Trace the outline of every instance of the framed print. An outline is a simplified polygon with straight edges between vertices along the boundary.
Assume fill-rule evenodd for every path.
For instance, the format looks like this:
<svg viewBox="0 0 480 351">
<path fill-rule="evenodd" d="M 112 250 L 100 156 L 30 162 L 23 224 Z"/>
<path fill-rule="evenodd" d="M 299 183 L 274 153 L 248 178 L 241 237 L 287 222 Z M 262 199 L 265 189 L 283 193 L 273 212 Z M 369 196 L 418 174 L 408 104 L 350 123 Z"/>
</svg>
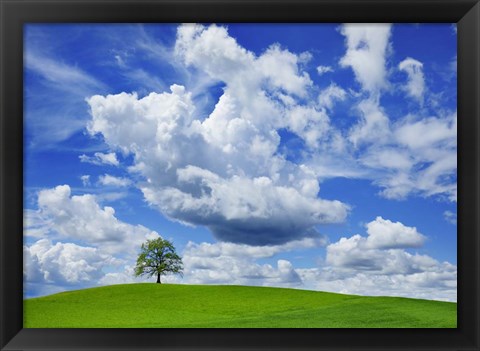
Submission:
<svg viewBox="0 0 480 351">
<path fill-rule="evenodd" d="M 1 1 L 1 242 L 1 350 L 99 349 L 224 349 L 479 350 L 479 284 L 480 50 L 480 5 L 474 0 L 301 1 L 273 0 L 255 1 L 94 1 Z"/>
</svg>

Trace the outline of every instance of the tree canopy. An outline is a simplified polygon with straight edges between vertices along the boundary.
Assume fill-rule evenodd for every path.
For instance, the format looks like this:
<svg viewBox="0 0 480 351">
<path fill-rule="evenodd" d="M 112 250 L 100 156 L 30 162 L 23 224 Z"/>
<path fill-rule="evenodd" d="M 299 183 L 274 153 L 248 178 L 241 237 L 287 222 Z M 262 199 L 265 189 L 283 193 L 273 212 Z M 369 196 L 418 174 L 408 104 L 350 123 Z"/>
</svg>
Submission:
<svg viewBox="0 0 480 351">
<path fill-rule="evenodd" d="M 136 266 L 134 272 L 135 276 L 140 276 L 144 275 L 149 276 L 157 276 L 157 283 L 161 283 L 161 275 L 172 274 L 182 274 L 183 270 L 183 263 L 181 257 L 177 254 L 172 242 L 159 237 L 158 239 L 148 240 L 142 244 L 140 253 L 137 259 Z"/>
</svg>

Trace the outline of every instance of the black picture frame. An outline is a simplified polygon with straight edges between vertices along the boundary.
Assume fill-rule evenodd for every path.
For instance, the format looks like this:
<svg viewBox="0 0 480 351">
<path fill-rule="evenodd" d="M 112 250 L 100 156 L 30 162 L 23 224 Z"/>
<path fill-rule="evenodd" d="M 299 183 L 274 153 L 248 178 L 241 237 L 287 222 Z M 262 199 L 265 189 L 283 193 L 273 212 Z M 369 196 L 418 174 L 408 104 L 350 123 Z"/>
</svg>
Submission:
<svg viewBox="0 0 480 351">
<path fill-rule="evenodd" d="M 480 298 L 479 258 L 480 246 L 479 222 L 480 178 L 480 5 L 478 0 L 245 0 L 116 0 L 0 0 L 1 29 L 0 210 L 0 248 L 1 252 L 0 271 L 0 350 L 195 350 L 199 349 L 260 350 L 314 349 L 320 350 L 480 350 L 479 302 Z M 240 22 L 405 22 L 415 23 L 449 22 L 458 24 L 458 327 L 454 329 L 121 329 L 23 329 L 23 256 L 22 252 L 23 224 L 23 24 L 45 22 L 84 23 L 215 22 L 219 23 Z"/>
</svg>

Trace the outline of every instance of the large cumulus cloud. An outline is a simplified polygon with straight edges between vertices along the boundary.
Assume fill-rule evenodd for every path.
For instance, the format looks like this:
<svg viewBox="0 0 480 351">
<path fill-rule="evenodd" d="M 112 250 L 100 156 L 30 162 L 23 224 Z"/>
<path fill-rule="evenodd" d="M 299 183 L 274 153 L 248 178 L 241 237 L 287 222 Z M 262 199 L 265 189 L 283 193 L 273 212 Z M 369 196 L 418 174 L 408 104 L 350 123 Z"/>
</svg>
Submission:
<svg viewBox="0 0 480 351">
<path fill-rule="evenodd" d="M 441 262 L 430 256 L 410 251 L 422 247 L 427 238 L 415 228 L 396 222 L 378 217 L 366 225 L 367 236 L 357 234 L 328 244 L 325 240 L 307 238 L 280 245 L 257 246 L 229 243 L 189 243 L 183 253 L 185 268 L 184 282 L 200 284 L 232 284 L 278 286 L 365 295 L 398 296 L 441 300 L 456 301 L 457 266 L 448 262 Z M 320 249 L 327 244 L 325 261 L 319 258 L 317 266 L 297 267 L 284 257 L 286 252 L 303 252 L 307 250 L 320 256 Z M 259 261 L 266 258 L 274 258 L 277 265 L 267 264 Z"/>
<path fill-rule="evenodd" d="M 208 226 L 218 240 L 260 245 L 277 244 L 304 237 L 315 236 L 319 224 L 344 222 L 349 206 L 338 201 L 322 199 L 319 183 L 323 179 L 341 176 L 370 179 L 381 188 L 380 195 L 392 199 L 402 199 L 412 194 L 423 196 L 442 196 L 456 202 L 456 113 L 444 113 L 426 118 L 414 113 L 392 122 L 379 97 L 392 86 L 388 80 L 391 25 L 342 25 L 339 31 L 345 38 L 346 53 L 340 60 L 340 67 L 351 68 L 360 86 L 360 91 L 347 91 L 333 83 L 319 93 L 303 66 L 310 55 L 293 53 L 277 44 L 270 45 L 260 56 L 247 50 L 238 44 L 225 27 L 188 24 L 178 27 L 173 56 L 176 62 L 209 81 L 221 84 L 223 90 L 211 112 L 196 109 L 196 100 L 183 85 L 172 84 L 169 92 L 155 93 L 140 98 L 137 94 L 96 95 L 87 99 L 92 117 L 87 130 L 93 135 L 101 135 L 112 150 L 133 155 L 130 171 L 138 174 L 143 181 L 136 183 L 147 201 L 170 219 L 189 224 Z M 342 129 L 331 122 L 335 102 L 348 98 L 355 99 L 351 110 L 359 119 L 352 125 Z M 295 157 L 290 157 L 281 135 L 284 130 L 292 134 L 302 145 Z M 422 138 L 412 138 L 420 130 Z"/>
<path fill-rule="evenodd" d="M 348 206 L 338 201 L 320 199 L 317 176 L 305 164 L 290 162 L 279 150 L 281 140 L 277 129 L 287 128 L 304 137 L 310 146 L 315 146 L 328 130 L 329 120 L 323 110 L 314 107 L 286 106 L 281 100 L 282 96 L 304 96 L 311 82 L 307 74 L 299 70 L 300 57 L 274 45 L 259 57 L 239 46 L 223 27 L 187 25 L 178 28 L 176 53 L 185 64 L 194 66 L 227 86 L 214 109 L 206 119 L 196 115 L 192 97 L 183 86 L 173 85 L 169 93 L 153 93 L 140 99 L 136 94 L 122 94 L 91 97 L 88 101 L 91 108 L 92 119 L 88 127 L 91 134 L 101 134 L 111 148 L 134 155 L 134 163 L 130 170 L 141 174 L 146 181 L 138 184 L 147 201 L 171 219 L 191 224 L 208 226 L 219 240 L 261 245 L 282 243 L 307 236 L 317 236 L 315 225 L 341 222 L 346 218 Z"/>
<path fill-rule="evenodd" d="M 109 275 L 133 263 L 141 245 L 145 240 L 159 237 L 158 233 L 141 225 L 133 225 L 122 221 L 116 217 L 114 208 L 107 206 L 102 207 L 96 197 L 90 194 L 73 195 L 69 185 L 61 185 L 54 188 L 38 191 L 38 210 L 26 210 L 24 214 L 24 233 L 26 240 L 23 248 L 24 256 L 24 279 L 28 296 L 48 294 L 69 289 L 83 288 L 98 285 L 110 278 Z"/>
<path fill-rule="evenodd" d="M 358 234 L 328 244 L 326 240 L 307 238 L 280 245 L 254 246 L 244 244 L 224 243 L 188 243 L 183 253 L 185 268 L 184 282 L 202 284 L 232 284 L 278 286 L 365 295 L 400 296 L 441 300 L 456 301 L 457 266 L 448 262 L 441 262 L 430 256 L 412 251 L 423 247 L 427 237 L 415 228 L 398 222 L 378 217 L 366 224 L 366 237 Z M 284 257 L 287 252 L 309 252 L 321 256 L 321 248 L 326 245 L 326 257 L 317 261 L 318 265 L 303 267 L 297 267 Z M 273 258 L 277 265 L 262 263 L 264 258 Z"/>
<path fill-rule="evenodd" d="M 362 294 L 377 295 L 394 295 L 433 299 L 456 300 L 457 274 L 457 267 L 449 262 L 441 262 L 427 255 L 409 252 L 409 248 L 423 247 L 426 237 L 415 228 L 407 226 L 400 222 L 394 222 L 378 217 L 366 225 L 367 231 L 367 237 L 357 234 L 340 240 L 327 246 L 326 266 L 322 271 L 308 270 L 302 271 L 306 278 L 316 276 L 319 280 L 317 287 L 333 291 Z"/>
<path fill-rule="evenodd" d="M 41 190 L 38 194 L 38 211 L 28 211 L 25 232 L 26 237 L 40 237 L 37 232 L 42 233 L 42 237 L 48 236 L 57 240 L 73 240 L 82 244 L 101 248 L 102 252 L 107 253 L 133 257 L 137 252 L 141 244 L 147 239 L 157 238 L 159 234 L 141 225 L 134 225 L 121 221 L 116 217 L 114 208 L 109 206 L 101 207 L 95 196 L 90 194 L 72 195 L 70 185 L 61 185 L 54 188 Z"/>
</svg>

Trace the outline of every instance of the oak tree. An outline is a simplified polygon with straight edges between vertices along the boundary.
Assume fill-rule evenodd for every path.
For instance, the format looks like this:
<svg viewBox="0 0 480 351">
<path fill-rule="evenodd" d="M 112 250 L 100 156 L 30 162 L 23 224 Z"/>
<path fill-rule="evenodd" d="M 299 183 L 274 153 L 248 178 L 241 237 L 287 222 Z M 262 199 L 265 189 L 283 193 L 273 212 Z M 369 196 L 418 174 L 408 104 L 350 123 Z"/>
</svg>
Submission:
<svg viewBox="0 0 480 351">
<path fill-rule="evenodd" d="M 157 277 L 157 283 L 161 283 L 161 275 L 170 274 L 182 274 L 183 270 L 183 264 L 181 258 L 176 252 L 172 242 L 159 237 L 158 239 L 148 240 L 142 244 L 140 253 L 137 259 L 136 265 L 134 273 L 136 277 L 144 275 Z"/>
</svg>

